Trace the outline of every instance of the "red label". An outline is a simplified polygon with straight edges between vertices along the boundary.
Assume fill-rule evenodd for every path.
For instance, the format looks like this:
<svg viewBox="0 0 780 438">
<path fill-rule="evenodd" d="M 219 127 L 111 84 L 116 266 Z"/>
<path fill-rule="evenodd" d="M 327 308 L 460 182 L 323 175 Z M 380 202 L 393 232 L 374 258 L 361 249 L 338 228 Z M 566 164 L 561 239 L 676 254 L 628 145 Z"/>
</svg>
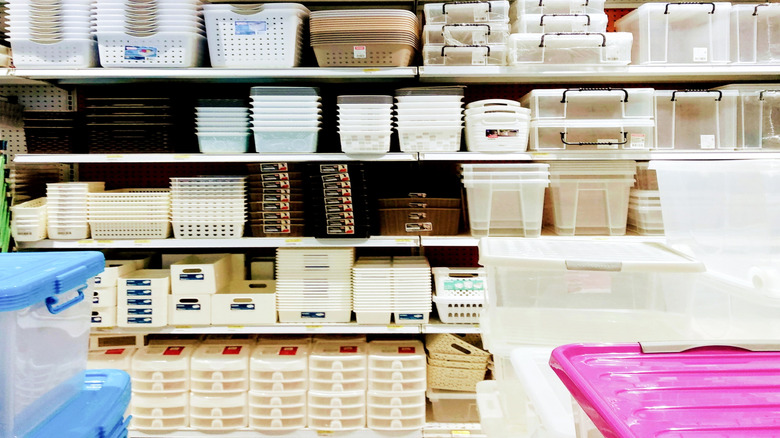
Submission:
<svg viewBox="0 0 780 438">
<path fill-rule="evenodd" d="M 415 347 L 399 347 L 398 349 L 398 353 L 401 354 L 414 354 L 416 350 Z"/>
<path fill-rule="evenodd" d="M 105 354 L 110 355 L 118 355 L 122 354 L 125 350 L 126 349 L 110 349 L 105 351 Z"/>
<path fill-rule="evenodd" d="M 163 354 L 164 356 L 171 355 L 176 356 L 180 355 L 183 351 L 185 347 L 181 346 L 170 346 L 172 347 L 167 347 Z"/>
<path fill-rule="evenodd" d="M 281 347 L 278 354 L 281 355 L 296 355 L 298 350 L 298 347 L 292 346 L 294 347 Z"/>
<path fill-rule="evenodd" d="M 358 351 L 358 347 L 356 346 L 341 346 L 339 352 L 342 353 L 357 353 Z"/>
<path fill-rule="evenodd" d="M 222 355 L 236 355 L 240 354 L 242 347 L 240 346 L 228 346 L 223 349 Z"/>
</svg>

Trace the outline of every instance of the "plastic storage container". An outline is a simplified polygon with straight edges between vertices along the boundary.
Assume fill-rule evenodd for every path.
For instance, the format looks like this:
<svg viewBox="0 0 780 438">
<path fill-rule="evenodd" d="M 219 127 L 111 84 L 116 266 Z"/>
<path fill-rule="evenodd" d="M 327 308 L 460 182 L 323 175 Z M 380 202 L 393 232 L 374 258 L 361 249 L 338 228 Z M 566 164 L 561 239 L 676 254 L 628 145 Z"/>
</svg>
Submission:
<svg viewBox="0 0 780 438">
<path fill-rule="evenodd" d="M 632 62 L 636 64 L 724 64 L 729 62 L 731 2 L 691 3 L 646 3 L 617 21 L 615 25 L 618 32 L 631 32 L 635 40 L 631 53 Z"/>
<path fill-rule="evenodd" d="M 424 65 L 452 65 L 457 66 L 480 65 L 506 65 L 507 53 L 507 45 L 476 45 L 460 46 L 448 45 L 426 44 L 423 48 L 423 61 Z"/>
<path fill-rule="evenodd" d="M 432 408 L 433 420 L 437 422 L 450 423 L 461 423 L 478 422 L 480 418 L 477 408 L 477 395 L 474 393 L 451 391 L 434 389 L 428 389 L 426 395 L 431 402 Z"/>
<path fill-rule="evenodd" d="M 484 152 L 523 152 L 527 149 L 530 117 L 530 110 L 518 107 L 509 109 L 484 110 L 486 112 L 466 114 L 465 134 L 466 146 L 469 151 Z"/>
<path fill-rule="evenodd" d="M 780 37 L 777 26 L 780 21 L 780 5 L 771 3 L 761 3 L 759 4 L 738 4 L 732 5 L 731 16 L 731 62 L 741 64 L 775 64 L 780 63 L 780 50 L 776 43 Z"/>
<path fill-rule="evenodd" d="M 655 90 L 656 149 L 699 149 L 706 150 L 723 149 L 732 150 L 737 147 L 737 103 L 739 92 L 735 90 Z"/>
<path fill-rule="evenodd" d="M 531 109 L 531 118 L 540 120 L 545 119 L 624 119 L 629 118 L 652 119 L 654 115 L 654 90 L 650 88 L 577 88 L 555 89 L 534 89 L 519 100 L 523 106 Z"/>
<path fill-rule="evenodd" d="M 461 23 L 459 24 L 429 24 L 424 26 L 423 31 L 423 42 L 425 45 L 432 44 L 453 46 L 474 45 L 505 45 L 510 33 L 509 25 L 501 23 L 493 23 L 489 24 L 481 23 Z"/>
<path fill-rule="evenodd" d="M 510 10 L 510 17 L 514 19 L 527 14 L 580 14 L 603 13 L 605 0 L 544 0 L 519 0 L 512 3 Z"/>
<path fill-rule="evenodd" d="M 519 17 L 512 25 L 512 33 L 544 33 L 567 32 L 606 32 L 608 19 L 607 15 L 602 12 L 585 14 L 578 13 L 562 14 L 525 14 Z"/>
<path fill-rule="evenodd" d="M 84 382 L 81 373 L 86 367 L 90 326 L 90 300 L 92 293 L 87 280 L 103 271 L 104 257 L 100 252 L 45 252 L 0 254 L 0 324 L 0 357 L 7 359 L 0 362 L 0 437 L 9 438 L 26 435 L 46 418 L 42 413 L 55 411 L 79 392 Z"/>
<path fill-rule="evenodd" d="M 509 1 L 491 0 L 474 3 L 468 2 L 432 3 L 424 5 L 425 22 L 429 24 L 477 23 L 509 23 Z"/>
<path fill-rule="evenodd" d="M 737 106 L 737 148 L 742 149 L 775 149 L 780 148 L 780 88 L 775 84 L 768 83 L 766 84 L 739 84 L 720 87 L 716 90 L 737 90 L 739 94 Z"/>
<path fill-rule="evenodd" d="M 572 150 L 649 150 L 655 145 L 654 136 L 656 129 L 656 123 L 651 119 L 608 119 L 604 120 L 535 120 L 531 122 L 531 130 L 529 144 L 529 149 L 539 151 Z"/>
<path fill-rule="evenodd" d="M 486 295 L 485 291 L 486 283 L 484 276 L 484 268 L 452 268 L 440 267 L 431 269 L 436 287 L 436 293 L 432 298 L 436 305 L 440 320 L 445 323 L 477 323 L 485 302 Z"/>
<path fill-rule="evenodd" d="M 521 65 L 527 68 L 546 69 L 554 64 L 556 69 L 598 70 L 625 66 L 631 62 L 631 51 L 633 35 L 623 32 L 591 33 L 576 33 L 516 34 L 510 35 L 507 45 L 508 51 L 508 65 Z"/>
</svg>

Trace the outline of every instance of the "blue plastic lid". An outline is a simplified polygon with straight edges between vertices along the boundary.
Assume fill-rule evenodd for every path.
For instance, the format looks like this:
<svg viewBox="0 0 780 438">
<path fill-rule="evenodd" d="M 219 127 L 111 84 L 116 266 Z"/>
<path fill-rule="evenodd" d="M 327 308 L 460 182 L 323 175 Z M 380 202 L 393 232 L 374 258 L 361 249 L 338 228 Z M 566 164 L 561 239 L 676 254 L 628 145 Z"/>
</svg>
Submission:
<svg viewBox="0 0 780 438">
<path fill-rule="evenodd" d="M 32 252 L 0 254 L 0 312 L 15 311 L 25 308 L 45 300 L 49 297 L 77 288 L 85 284 L 89 278 L 96 276 L 104 270 L 105 262 L 104 256 L 101 252 L 91 251 L 78 251 L 76 252 Z"/>
<path fill-rule="evenodd" d="M 70 400 L 60 409 L 44 421 L 32 432 L 24 438 L 46 438 L 57 437 L 80 438 L 105 438 L 117 436 L 122 436 L 127 427 L 127 421 L 123 418 L 130 401 L 131 393 L 130 375 L 123 371 L 111 369 L 87 370 L 81 373 L 84 383 L 81 392 Z"/>
</svg>

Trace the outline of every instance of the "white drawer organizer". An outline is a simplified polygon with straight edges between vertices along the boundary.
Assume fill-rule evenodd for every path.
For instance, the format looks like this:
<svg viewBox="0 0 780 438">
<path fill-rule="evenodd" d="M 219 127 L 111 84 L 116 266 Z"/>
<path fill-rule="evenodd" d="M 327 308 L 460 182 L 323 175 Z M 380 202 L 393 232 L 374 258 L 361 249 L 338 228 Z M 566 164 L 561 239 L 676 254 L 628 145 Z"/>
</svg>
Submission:
<svg viewBox="0 0 780 438">
<path fill-rule="evenodd" d="M 724 64 L 730 62 L 730 34 L 729 23 L 732 3 L 724 2 L 713 2 L 683 3 L 646 3 L 617 21 L 615 25 L 618 32 L 631 32 L 635 40 L 632 51 L 632 62 L 636 64 Z"/>
<path fill-rule="evenodd" d="M 766 84 L 744 84 L 730 85 L 717 88 L 717 90 L 736 90 L 740 93 L 737 105 L 737 148 L 753 150 L 760 149 L 780 149 L 780 85 L 768 83 Z"/>
<path fill-rule="evenodd" d="M 243 280 L 233 282 L 224 289 L 211 296 L 212 304 L 211 324 L 216 325 L 248 325 L 271 324 L 275 323 L 277 319 L 276 312 L 276 282 L 271 280 Z"/>
<path fill-rule="evenodd" d="M 460 23 L 456 24 L 429 24 L 424 26 L 423 31 L 423 41 L 424 45 L 433 44 L 437 45 L 458 46 L 483 45 L 505 45 L 510 33 L 508 24 L 502 23 Z"/>
<path fill-rule="evenodd" d="M 631 62 L 631 50 L 633 35 L 623 32 L 610 32 L 606 33 L 556 33 L 534 34 L 511 34 L 508 41 L 508 65 L 521 65 L 528 68 L 546 68 L 554 64 L 556 68 L 587 69 L 605 69 L 625 66 Z"/>
<path fill-rule="evenodd" d="M 425 351 L 422 342 L 415 340 L 407 341 L 373 341 L 369 344 L 368 359 L 367 426 L 374 430 L 414 430 L 421 429 L 425 423 L 426 361 Z"/>
<path fill-rule="evenodd" d="M 170 345 L 150 345 L 138 349 L 132 359 L 131 371 L 133 390 L 131 411 L 134 419 L 134 427 L 145 432 L 161 433 L 180 429 L 189 425 L 189 404 L 190 360 L 194 350 L 194 346 L 168 344 Z"/>
<path fill-rule="evenodd" d="M 664 90 L 655 90 L 656 149 L 693 149 L 712 150 L 721 149 L 732 150 L 737 147 L 737 103 L 739 92 L 735 90 L 684 90 L 680 91 Z"/>
<path fill-rule="evenodd" d="M 309 10 L 301 5 L 289 4 L 266 4 L 245 5 L 227 4 L 206 4 L 203 9 L 208 40 L 209 52 L 212 67 L 239 68 L 243 67 L 262 68 L 291 68 L 299 65 L 302 53 L 302 36 L 304 24 L 308 18 Z"/>
<path fill-rule="evenodd" d="M 531 117 L 538 120 L 547 119 L 625 119 L 629 118 L 652 119 L 654 115 L 654 90 L 650 88 L 608 88 L 578 88 L 556 89 L 534 89 L 519 100 L 523 106 L 531 109 Z"/>
<path fill-rule="evenodd" d="M 432 269 L 435 285 L 436 293 L 433 297 L 441 321 L 445 323 L 459 323 L 474 324 L 479 322 L 479 316 L 483 308 L 486 295 L 486 285 L 487 281 L 485 277 L 484 268 L 452 268 L 440 267 Z"/>
<path fill-rule="evenodd" d="M 510 9 L 510 18 L 515 19 L 526 14 L 582 14 L 603 13 L 605 0 L 517 0 L 512 3 Z"/>
<path fill-rule="evenodd" d="M 334 431 L 359 429 L 365 427 L 366 421 L 367 355 L 368 345 L 362 340 L 346 340 L 342 341 L 317 341 L 309 357 L 309 388 L 307 414 L 309 428 L 316 430 L 330 430 Z"/>
<path fill-rule="evenodd" d="M 731 16 L 731 63 L 748 64 L 775 64 L 780 63 L 780 48 L 777 43 L 780 38 L 778 26 L 780 22 L 780 4 L 774 3 L 763 3 L 759 4 L 738 4 L 732 5 Z"/>
<path fill-rule="evenodd" d="M 608 18 L 605 13 L 577 14 L 525 14 L 518 18 L 512 25 L 512 33 L 543 33 L 566 32 L 606 32 Z"/>
</svg>

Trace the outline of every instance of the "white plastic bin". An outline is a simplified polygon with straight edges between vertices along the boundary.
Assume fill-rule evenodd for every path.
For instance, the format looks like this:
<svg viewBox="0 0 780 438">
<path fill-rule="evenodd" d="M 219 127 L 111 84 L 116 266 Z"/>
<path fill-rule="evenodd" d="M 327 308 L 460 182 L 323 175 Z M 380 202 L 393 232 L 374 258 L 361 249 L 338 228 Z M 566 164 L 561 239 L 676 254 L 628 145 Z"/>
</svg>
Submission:
<svg viewBox="0 0 780 438">
<path fill-rule="evenodd" d="M 429 24 L 477 23 L 508 23 L 510 5 L 509 1 L 500 0 L 473 2 L 465 2 L 429 3 L 424 5 L 425 22 Z"/>
<path fill-rule="evenodd" d="M 428 24 L 423 27 L 423 44 L 454 45 L 505 45 L 510 33 L 508 24 L 498 23 L 493 23 L 489 24 L 483 23 L 462 23 L 458 24 Z"/>
<path fill-rule="evenodd" d="M 733 4 L 731 12 L 731 62 L 741 64 L 775 64 L 780 63 L 780 48 L 777 43 L 780 38 L 778 27 L 780 20 L 780 4 L 774 3 L 761 3 L 757 4 Z"/>
<path fill-rule="evenodd" d="M 508 41 L 508 65 L 521 65 L 528 68 L 545 69 L 552 65 L 559 69 L 564 68 L 592 70 L 605 69 L 625 66 L 631 62 L 631 49 L 633 36 L 629 33 L 621 32 L 609 32 L 605 33 L 559 33 L 537 34 L 511 34 Z"/>
<path fill-rule="evenodd" d="M 729 62 L 730 34 L 729 23 L 732 3 L 725 2 L 683 3 L 646 3 L 617 21 L 615 25 L 618 32 L 631 32 L 635 40 L 631 58 L 635 64 L 724 64 Z"/>
<path fill-rule="evenodd" d="M 242 280 L 232 282 L 225 288 L 212 296 L 212 305 L 211 324 L 216 325 L 251 325 L 272 324 L 276 322 L 276 295 L 275 280 Z"/>
<path fill-rule="evenodd" d="M 448 45 L 428 44 L 423 47 L 423 61 L 424 65 L 453 65 L 458 66 L 481 65 L 506 65 L 507 49 L 507 45 L 472 45 L 464 46 Z"/>
<path fill-rule="evenodd" d="M 608 88 L 535 89 L 521 98 L 520 102 L 523 106 L 531 109 L 531 119 L 622 119 L 631 118 L 652 119 L 654 115 L 654 90 L 650 88 Z"/>
<path fill-rule="evenodd" d="M 180 294 L 178 295 L 169 295 L 168 316 L 168 323 L 171 325 L 187 326 L 192 325 L 211 325 L 212 301 L 212 294 Z"/>
<path fill-rule="evenodd" d="M 519 17 L 512 25 L 512 33 L 543 33 L 566 32 L 606 32 L 608 17 L 604 12 L 586 14 L 580 13 L 558 14 L 525 14 Z"/>
<path fill-rule="evenodd" d="M 478 323 L 480 314 L 483 308 L 486 296 L 485 290 L 486 286 L 486 281 L 483 268 L 452 268 L 440 267 L 431 269 L 436 287 L 436 294 L 432 297 L 441 321 L 445 323 Z"/>
<path fill-rule="evenodd" d="M 203 61 L 206 45 L 206 38 L 194 32 L 174 31 L 170 32 L 157 32 L 153 36 L 143 37 L 135 37 L 123 32 L 97 32 L 96 35 L 98 43 L 100 63 L 102 67 L 171 67 L 188 68 L 200 66 Z"/>
<path fill-rule="evenodd" d="M 603 13 L 605 0 L 517 0 L 512 3 L 510 10 L 510 18 L 515 19 L 527 14 L 580 14 Z"/>
<path fill-rule="evenodd" d="M 518 108 L 514 111 L 503 111 L 499 110 L 477 114 L 466 114 L 465 136 L 467 150 L 485 152 L 523 152 L 527 149 L 530 118 L 530 111 L 524 108 Z"/>
<path fill-rule="evenodd" d="M 608 119 L 606 120 L 536 120 L 531 122 L 531 130 L 529 144 L 529 149 L 537 151 L 584 150 L 647 150 L 652 148 L 655 143 L 654 138 L 656 124 L 653 120 L 639 119 Z"/>
<path fill-rule="evenodd" d="M 739 92 L 735 90 L 655 90 L 656 149 L 695 149 L 710 150 L 721 149 L 732 150 L 737 147 L 737 103 Z"/>
<path fill-rule="evenodd" d="M 549 179 L 545 178 L 533 179 L 516 178 L 511 175 L 495 175 L 496 179 L 464 180 L 468 205 L 469 220 L 472 236 L 498 235 L 536 237 L 541 235 L 543 206 L 545 189 L 549 186 Z"/>
<path fill-rule="evenodd" d="M 764 84 L 738 84 L 719 87 L 718 90 L 739 90 L 739 96 L 737 106 L 737 148 L 742 149 L 780 149 L 780 85 L 769 83 Z"/>
<path fill-rule="evenodd" d="M 94 284 L 96 288 L 116 288 L 117 286 L 118 278 L 138 269 L 135 261 L 119 260 L 106 260 L 104 272 L 94 278 Z"/>
<path fill-rule="evenodd" d="M 168 325 L 168 297 L 170 290 L 170 270 L 147 269 L 129 272 L 118 279 L 117 292 L 117 326 L 122 327 L 162 327 Z"/>
<path fill-rule="evenodd" d="M 214 294 L 229 284 L 231 276 L 231 254 L 204 254 L 202 255 L 191 255 L 183 259 L 171 264 L 171 294 Z"/>
<path fill-rule="evenodd" d="M 461 423 L 478 422 L 480 418 L 477 408 L 477 395 L 472 392 L 463 392 L 434 389 L 429 389 L 426 394 L 431 403 L 432 407 L 433 421 L 447 423 Z"/>
</svg>

